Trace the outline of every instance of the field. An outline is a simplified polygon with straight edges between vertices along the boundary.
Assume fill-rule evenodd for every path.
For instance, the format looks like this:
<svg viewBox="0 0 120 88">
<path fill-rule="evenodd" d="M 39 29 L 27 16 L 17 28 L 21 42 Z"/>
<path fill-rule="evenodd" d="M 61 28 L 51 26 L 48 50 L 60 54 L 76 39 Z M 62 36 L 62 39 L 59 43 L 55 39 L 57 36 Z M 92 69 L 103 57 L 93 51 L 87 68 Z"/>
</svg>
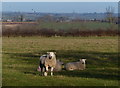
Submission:
<svg viewBox="0 0 120 88">
<path fill-rule="evenodd" d="M 81 22 L 82 21 L 78 22 L 44 22 L 32 23 L 26 22 L 16 23 L 12 22 L 14 23 L 8 23 L 10 22 L 3 23 L 3 33 L 2 31 L 3 36 L 35 36 L 33 35 L 38 36 L 50 36 L 48 37 L 55 36 L 72 36 L 76 37 L 80 36 L 84 37 L 89 36 L 115 36 L 119 34 L 118 31 L 118 24 L 113 23 L 99 22 L 85 21 Z"/>
<path fill-rule="evenodd" d="M 118 25 L 114 23 L 99 22 L 85 21 L 81 22 L 83 21 L 80 22 L 57 22 L 59 23 L 55 22 L 41 22 L 40 21 L 39 26 L 42 30 L 44 28 L 48 29 L 61 30 L 69 31 L 71 29 L 88 30 L 99 30 L 100 29 L 104 30 L 111 29 L 115 29 L 113 30 L 117 29 Z"/>
<path fill-rule="evenodd" d="M 5 86 L 118 86 L 118 82 L 120 79 L 120 75 L 119 77 L 118 72 L 120 72 L 118 68 L 118 38 L 117 36 L 113 37 L 112 36 L 104 37 L 75 37 L 46 37 L 34 36 L 32 37 L 3 37 L 3 44 L 2 48 L 3 52 L 2 58 L 3 62 L 3 76 L 2 85 Z M 87 67 L 85 70 L 81 71 L 66 71 L 64 70 L 60 72 L 55 72 L 53 77 L 49 76 L 47 77 L 43 77 L 38 74 L 40 73 L 35 70 L 37 69 L 39 62 L 39 57 L 43 54 L 47 52 L 48 51 L 56 51 L 57 59 L 59 59 L 65 63 L 78 60 L 81 58 L 86 58 L 87 60 L 87 64 L 86 62 Z"/>
</svg>

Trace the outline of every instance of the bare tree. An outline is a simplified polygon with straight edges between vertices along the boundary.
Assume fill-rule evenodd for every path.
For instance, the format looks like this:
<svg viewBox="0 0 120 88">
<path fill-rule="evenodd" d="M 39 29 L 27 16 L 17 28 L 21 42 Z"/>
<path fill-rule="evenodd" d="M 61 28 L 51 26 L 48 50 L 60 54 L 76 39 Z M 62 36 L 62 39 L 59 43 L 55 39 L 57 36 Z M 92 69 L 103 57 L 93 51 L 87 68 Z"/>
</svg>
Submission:
<svg viewBox="0 0 120 88">
<path fill-rule="evenodd" d="M 20 15 L 20 22 L 23 22 L 23 15 Z"/>
<path fill-rule="evenodd" d="M 55 21 L 55 17 L 49 14 L 46 14 L 48 15 L 44 15 L 43 17 L 38 18 L 38 20 L 36 21 L 41 22 L 51 22 Z"/>
<path fill-rule="evenodd" d="M 111 23 L 114 22 L 114 17 L 115 19 L 114 14 L 114 7 L 110 6 L 106 8 L 106 20 Z"/>
<path fill-rule="evenodd" d="M 106 8 L 106 20 L 111 23 L 114 22 L 115 19 L 114 14 L 114 9 L 115 11 L 114 7 L 110 6 Z"/>
</svg>

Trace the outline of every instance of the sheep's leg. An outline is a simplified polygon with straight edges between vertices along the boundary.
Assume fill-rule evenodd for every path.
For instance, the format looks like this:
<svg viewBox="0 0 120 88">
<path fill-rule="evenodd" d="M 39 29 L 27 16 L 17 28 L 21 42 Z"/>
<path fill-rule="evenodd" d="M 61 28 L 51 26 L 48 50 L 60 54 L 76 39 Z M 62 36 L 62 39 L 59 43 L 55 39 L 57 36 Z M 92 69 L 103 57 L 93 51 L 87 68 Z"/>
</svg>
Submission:
<svg viewBox="0 0 120 88">
<path fill-rule="evenodd" d="M 43 69 L 45 68 L 41 67 L 41 74 L 43 77 Z"/>
<path fill-rule="evenodd" d="M 53 69 L 55 68 L 51 67 L 51 76 L 53 76 Z"/>
<path fill-rule="evenodd" d="M 41 77 L 43 73 L 43 65 L 41 64 L 41 60 L 39 66 L 41 69 Z"/>
<path fill-rule="evenodd" d="M 44 75 L 43 72 L 44 74 L 43 68 L 44 70 L 44 66 L 41 62 L 41 60 L 39 64 L 39 65 L 41 69 L 41 73 L 42 77 Z"/>
<path fill-rule="evenodd" d="M 46 66 L 45 69 L 44 76 L 47 76 L 48 68 L 48 66 Z"/>
</svg>

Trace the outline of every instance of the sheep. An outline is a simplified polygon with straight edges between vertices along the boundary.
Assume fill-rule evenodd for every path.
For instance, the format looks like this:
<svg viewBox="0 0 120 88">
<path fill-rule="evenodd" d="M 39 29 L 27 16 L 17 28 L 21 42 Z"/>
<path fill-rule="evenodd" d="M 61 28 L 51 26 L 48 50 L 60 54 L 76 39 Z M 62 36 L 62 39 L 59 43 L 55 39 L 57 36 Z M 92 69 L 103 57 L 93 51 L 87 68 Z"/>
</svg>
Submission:
<svg viewBox="0 0 120 88">
<path fill-rule="evenodd" d="M 41 74 L 45 76 L 47 76 L 48 71 L 48 67 L 50 67 L 51 76 L 53 76 L 53 69 L 55 68 L 56 64 L 56 56 L 54 52 L 47 52 L 47 54 L 41 56 L 40 59 L 39 67 L 41 68 Z"/>
<path fill-rule="evenodd" d="M 56 65 L 54 69 L 53 70 L 54 72 L 59 71 L 63 70 L 62 69 L 62 65 L 65 63 L 61 62 L 58 58 L 58 60 L 56 60 Z M 38 65 L 37 71 L 41 71 L 40 65 L 39 67 Z"/>
<path fill-rule="evenodd" d="M 65 65 L 65 69 L 70 71 L 75 70 L 84 70 L 86 67 L 85 63 L 86 59 L 80 59 L 80 61 L 76 62 L 72 62 L 68 63 Z"/>
<path fill-rule="evenodd" d="M 65 64 L 58 59 L 55 67 L 53 71 L 61 71 L 62 69 L 62 65 Z"/>
</svg>

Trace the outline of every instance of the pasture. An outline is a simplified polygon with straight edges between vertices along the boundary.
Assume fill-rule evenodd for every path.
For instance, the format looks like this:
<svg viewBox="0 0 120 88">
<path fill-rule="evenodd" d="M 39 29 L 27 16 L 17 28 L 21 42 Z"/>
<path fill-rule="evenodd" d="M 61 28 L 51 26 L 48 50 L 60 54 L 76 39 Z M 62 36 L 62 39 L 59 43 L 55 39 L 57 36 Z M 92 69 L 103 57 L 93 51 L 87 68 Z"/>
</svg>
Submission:
<svg viewBox="0 0 120 88">
<path fill-rule="evenodd" d="M 75 37 L 46 37 L 35 36 L 31 37 L 5 37 L 1 38 L 3 39 L 2 45 L 3 43 L 2 49 L 2 53 L 3 53 L 2 57 L 3 65 L 2 85 L 5 86 L 118 86 L 118 82 L 120 79 L 120 75 L 119 77 L 118 72 L 120 72 L 118 68 L 118 38 L 117 36 L 113 37 L 112 36 L 104 37 Z M 54 72 L 54 76 L 43 77 L 38 74 L 40 73 L 35 70 L 37 69 L 39 62 L 39 57 L 43 54 L 47 52 L 48 51 L 55 51 L 56 53 L 57 59 L 59 59 L 65 63 L 78 60 L 81 58 L 86 58 L 86 65 L 88 67 L 84 70 L 80 71 L 65 71 L 63 68 L 63 71 L 59 72 Z"/>
<path fill-rule="evenodd" d="M 84 31 L 89 30 L 93 31 L 91 30 L 96 30 L 103 29 L 101 30 L 114 29 L 112 30 L 118 29 L 118 25 L 113 23 L 99 22 L 85 21 L 81 22 L 83 21 L 79 22 L 80 21 L 76 22 L 41 22 L 38 24 L 41 29 L 49 29 L 60 30 L 69 31 L 71 29 L 78 29 L 82 31 L 84 30 Z"/>
<path fill-rule="evenodd" d="M 76 37 L 80 36 L 84 37 L 89 36 L 115 36 L 119 34 L 118 31 L 118 24 L 112 23 L 100 22 L 84 21 L 82 22 L 42 22 L 34 23 L 24 22 L 18 23 L 20 22 L 16 23 L 16 22 L 11 23 L 7 22 L 3 23 L 2 27 L 3 29 L 2 33 L 4 37 L 5 36 L 50 36 L 48 37 L 55 36 L 72 36 Z"/>
</svg>

